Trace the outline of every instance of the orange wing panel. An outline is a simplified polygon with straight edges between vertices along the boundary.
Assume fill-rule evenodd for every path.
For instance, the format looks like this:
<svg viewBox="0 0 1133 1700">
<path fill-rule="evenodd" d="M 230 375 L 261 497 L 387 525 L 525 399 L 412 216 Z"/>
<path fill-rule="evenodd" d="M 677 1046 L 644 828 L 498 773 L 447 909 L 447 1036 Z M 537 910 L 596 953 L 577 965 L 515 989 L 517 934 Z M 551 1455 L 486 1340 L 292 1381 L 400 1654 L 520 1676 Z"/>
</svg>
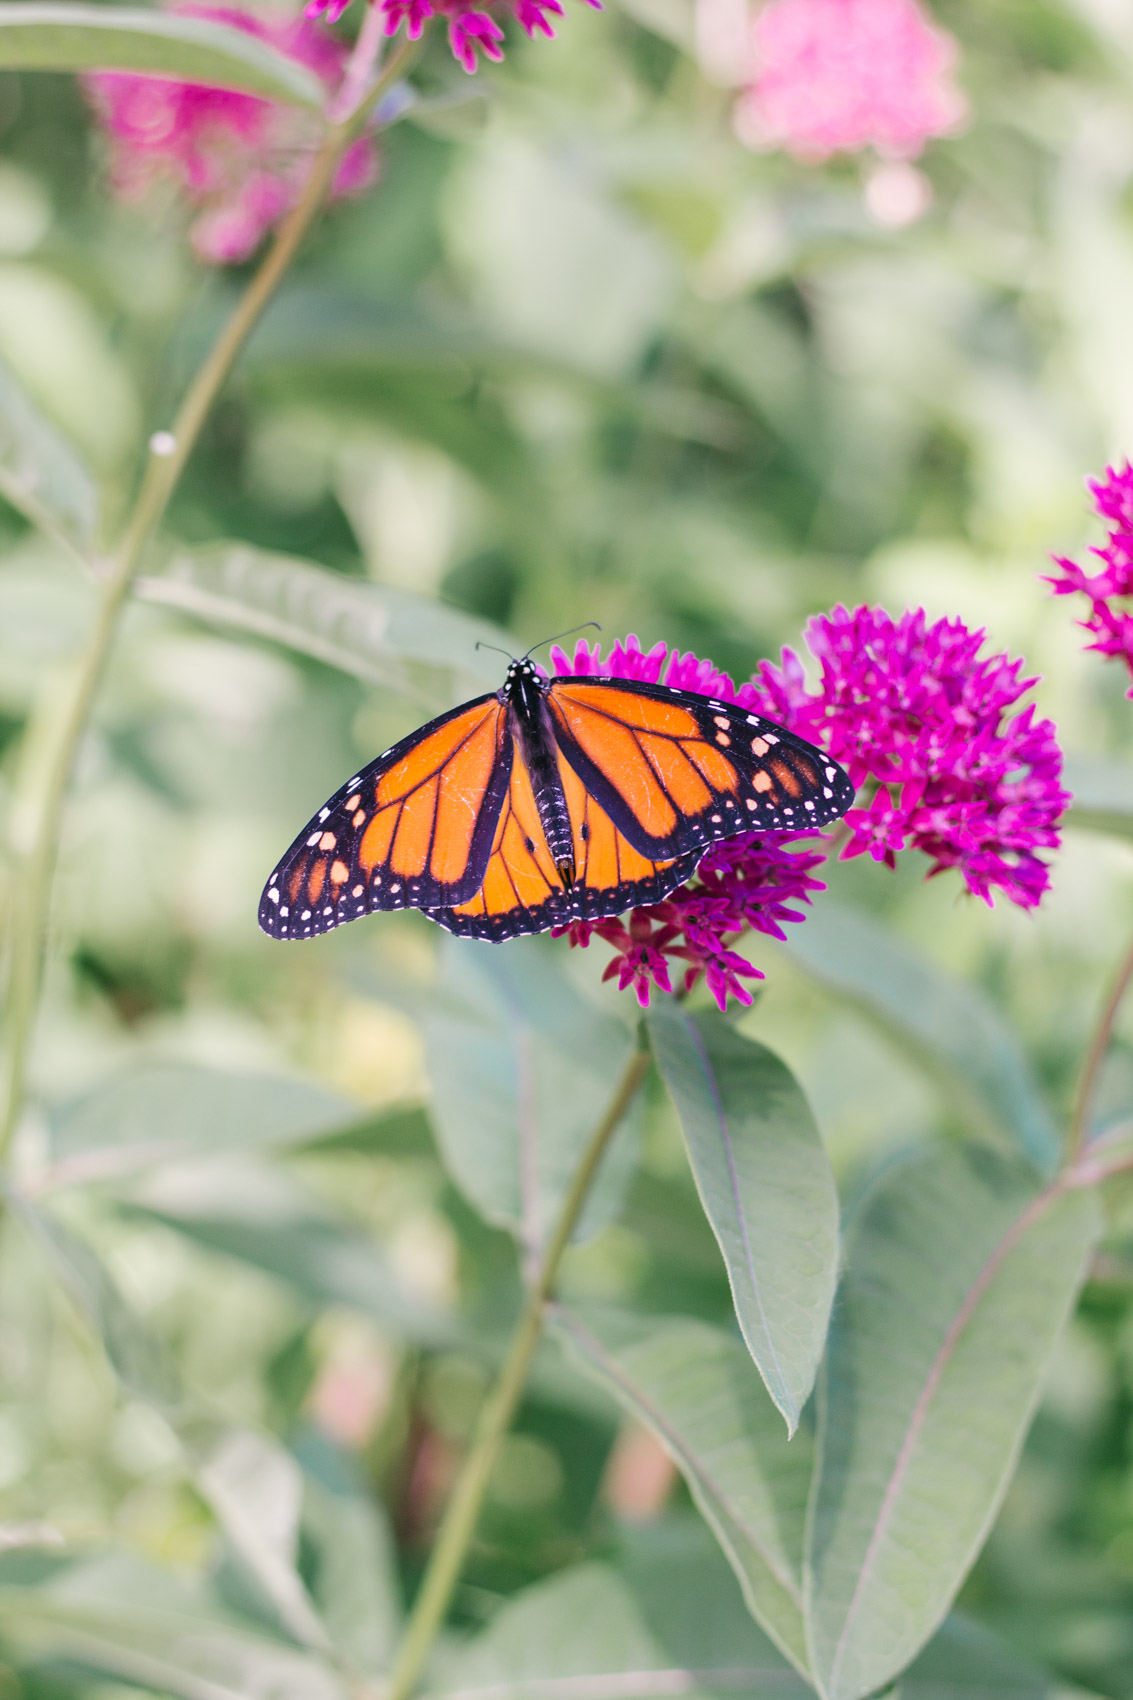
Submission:
<svg viewBox="0 0 1133 1700">
<path fill-rule="evenodd" d="M 655 771 L 663 782 L 678 810 L 685 815 L 693 815 L 701 812 L 711 801 L 711 792 L 693 765 L 699 753 L 697 744 L 691 746 L 692 762 L 683 745 L 652 733 L 643 733 L 638 735 L 640 743 Z"/>
<path fill-rule="evenodd" d="M 400 876 L 409 878 L 422 875 L 428 861 L 432 843 L 438 792 L 438 778 L 434 777 L 409 793 L 401 804 L 400 815 L 390 855 L 390 869 Z"/>
<path fill-rule="evenodd" d="M 570 695 L 552 698 L 552 711 L 561 716 L 569 733 L 590 760 L 617 790 L 641 825 L 643 832 L 652 837 L 663 838 L 674 830 L 678 815 L 661 787 L 634 731 L 609 715 L 590 708 L 588 704 L 576 704 Z M 620 702 L 623 693 L 612 693 Z"/>
<path fill-rule="evenodd" d="M 737 789 L 737 775 L 733 764 L 714 747 L 703 740 L 693 743 L 685 743 L 681 746 L 696 765 L 712 787 L 718 791 L 735 793 Z"/>
<path fill-rule="evenodd" d="M 467 861 L 469 844 L 486 794 L 497 755 L 497 728 L 492 718 L 487 718 L 450 757 L 441 775 L 430 873 L 440 882 L 450 882 L 460 878 Z"/>
<path fill-rule="evenodd" d="M 367 874 L 375 867 L 385 863 L 388 858 L 394 832 L 399 816 L 396 807 L 390 807 L 374 815 L 366 829 L 359 847 L 358 860 L 361 867 Z"/>
<path fill-rule="evenodd" d="M 517 750 L 514 760 L 508 796 L 504 804 L 482 887 L 475 897 L 451 911 L 457 917 L 500 917 L 518 910 L 537 910 L 563 888 L 547 846 L 526 765 Z"/>
<path fill-rule="evenodd" d="M 424 738 L 399 761 L 378 779 L 374 793 L 374 805 L 379 809 L 400 800 L 434 776 L 461 745 L 484 726 L 488 726 L 497 721 L 502 711 L 500 703 L 493 699 L 451 720 Z"/>
<path fill-rule="evenodd" d="M 575 885 L 590 891 L 601 892 L 641 881 L 652 881 L 660 870 L 672 864 L 653 862 L 633 847 L 586 790 L 581 780 L 560 753 L 559 769 L 573 829 L 575 860 Z"/>
<path fill-rule="evenodd" d="M 635 692 L 602 686 L 594 688 L 581 681 L 556 681 L 555 700 L 614 717 L 624 725 L 639 730 L 658 733 L 669 738 L 699 738 L 701 734 L 694 716 L 679 704 L 639 695 Z"/>
</svg>

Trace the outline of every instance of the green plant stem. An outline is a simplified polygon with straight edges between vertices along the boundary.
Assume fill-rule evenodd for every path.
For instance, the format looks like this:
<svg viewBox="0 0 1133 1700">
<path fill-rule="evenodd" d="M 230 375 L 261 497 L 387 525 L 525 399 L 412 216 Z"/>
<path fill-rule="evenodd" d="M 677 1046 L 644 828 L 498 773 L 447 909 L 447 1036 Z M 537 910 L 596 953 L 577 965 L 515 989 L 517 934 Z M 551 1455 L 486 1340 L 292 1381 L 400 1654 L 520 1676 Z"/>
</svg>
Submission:
<svg viewBox="0 0 1133 1700">
<path fill-rule="evenodd" d="M 649 1066 L 649 1052 L 638 1049 L 631 1058 L 605 1112 L 586 1147 L 533 1280 L 498 1379 L 481 1409 L 473 1439 L 440 1525 L 426 1571 L 391 1673 L 385 1700 L 409 1700 L 446 1611 L 475 1528 L 499 1449 L 518 1403 L 541 1332 L 544 1313 L 565 1252 L 607 1146 L 642 1083 Z"/>
<path fill-rule="evenodd" d="M 1121 1003 L 1133 977 L 1133 942 L 1131 942 L 1117 972 L 1091 1041 L 1083 1067 L 1074 1106 L 1067 1148 L 1067 1163 L 1074 1163 L 1085 1145 L 1089 1112 L 1099 1072 L 1110 1042 L 1113 1028 Z"/>
<path fill-rule="evenodd" d="M 13 910 L 6 994 L 7 1075 L 0 1124 L 0 1161 L 6 1158 L 24 1102 L 29 1047 L 39 999 L 49 908 L 65 801 L 76 755 L 116 632 L 118 620 L 145 547 L 159 525 L 210 410 L 244 344 L 283 277 L 325 199 L 342 156 L 363 125 L 368 110 L 404 67 L 417 46 L 404 41 L 372 82 L 356 64 L 352 70 L 359 96 L 354 108 L 328 127 L 298 201 L 280 226 L 261 265 L 187 391 L 170 430 L 154 437 L 136 502 L 102 584 L 96 619 L 77 669 L 69 703 L 49 759 L 33 833 Z M 366 39 L 376 55 L 380 40 L 372 30 Z"/>
</svg>

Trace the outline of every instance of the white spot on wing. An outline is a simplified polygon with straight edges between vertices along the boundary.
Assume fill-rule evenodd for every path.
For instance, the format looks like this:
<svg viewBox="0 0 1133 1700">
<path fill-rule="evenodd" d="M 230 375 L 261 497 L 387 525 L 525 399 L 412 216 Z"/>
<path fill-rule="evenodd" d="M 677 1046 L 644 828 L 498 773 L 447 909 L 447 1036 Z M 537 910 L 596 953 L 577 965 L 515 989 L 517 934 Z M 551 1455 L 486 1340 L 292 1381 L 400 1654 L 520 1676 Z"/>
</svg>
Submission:
<svg viewBox="0 0 1133 1700">
<path fill-rule="evenodd" d="M 268 891 L 268 899 L 277 905 L 280 900 L 280 894 L 278 890 L 273 888 Z"/>
</svg>

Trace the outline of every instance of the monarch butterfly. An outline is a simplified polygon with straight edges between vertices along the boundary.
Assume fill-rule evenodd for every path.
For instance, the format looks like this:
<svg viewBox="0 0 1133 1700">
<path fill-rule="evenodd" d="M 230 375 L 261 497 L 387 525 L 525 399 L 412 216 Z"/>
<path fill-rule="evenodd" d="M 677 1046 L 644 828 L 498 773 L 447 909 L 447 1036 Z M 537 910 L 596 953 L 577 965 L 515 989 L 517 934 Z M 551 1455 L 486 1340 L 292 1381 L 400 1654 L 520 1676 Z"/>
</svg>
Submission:
<svg viewBox="0 0 1133 1700">
<path fill-rule="evenodd" d="M 736 705 L 664 685 L 613 678 L 543 677 L 527 657 L 510 662 L 503 688 L 448 711 L 392 747 L 339 788 L 297 837 L 266 884 L 258 913 L 262 930 L 280 939 L 310 938 L 369 912 L 416 907 L 453 933 L 500 940 L 660 901 L 691 876 L 709 844 L 745 831 L 796 829 L 827 824 L 848 810 L 855 791 L 846 773 L 823 752 L 771 721 Z"/>
</svg>

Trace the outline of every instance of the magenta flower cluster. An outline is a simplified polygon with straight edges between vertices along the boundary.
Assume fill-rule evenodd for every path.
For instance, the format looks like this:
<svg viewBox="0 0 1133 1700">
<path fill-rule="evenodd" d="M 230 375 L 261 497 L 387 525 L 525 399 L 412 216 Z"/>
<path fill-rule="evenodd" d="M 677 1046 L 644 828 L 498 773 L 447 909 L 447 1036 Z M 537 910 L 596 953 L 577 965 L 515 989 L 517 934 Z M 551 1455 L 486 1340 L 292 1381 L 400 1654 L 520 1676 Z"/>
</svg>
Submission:
<svg viewBox="0 0 1133 1700">
<path fill-rule="evenodd" d="M 1052 721 L 1036 719 L 1034 706 L 1017 707 L 1036 679 L 1022 677 L 1023 663 L 1001 654 L 981 655 L 986 635 L 948 618 L 930 623 L 922 610 L 894 619 L 879 608 L 838 609 L 810 621 L 804 635 L 822 674 L 814 692 L 807 689 L 802 661 L 787 649 L 780 667 L 764 662 L 757 676 L 756 702 L 763 712 L 786 723 L 842 761 L 859 790 L 861 805 L 847 813 L 844 858 L 865 852 L 893 867 L 897 851 L 914 847 L 931 858 L 930 876 L 954 866 L 972 891 L 990 904 L 996 889 L 1021 908 L 1035 907 L 1049 886 L 1049 870 L 1038 852 L 1059 845 L 1058 822 L 1071 798 L 1061 785 L 1062 758 Z"/>
<path fill-rule="evenodd" d="M 605 974 L 647 1004 L 651 987 L 672 991 L 670 964 L 682 964 L 684 989 L 703 977 L 722 1010 L 729 996 L 750 1004 L 749 981 L 764 975 L 733 947 L 748 929 L 783 940 L 785 923 L 802 921 L 813 893 L 825 888 L 814 872 L 840 840 L 843 858 L 867 852 L 892 868 L 898 851 L 917 848 L 931 859 L 930 876 L 955 866 L 971 890 L 990 903 L 996 890 L 1024 909 L 1036 906 L 1049 883 L 1049 869 L 1038 852 L 1059 844 L 1058 821 L 1070 798 L 1060 783 L 1061 755 L 1052 724 L 1018 702 L 1035 681 L 1021 677 L 1022 663 L 1000 655 L 981 656 L 985 635 L 949 619 L 931 623 L 921 610 L 895 620 L 879 608 L 839 609 L 810 621 L 805 636 L 821 677 L 810 691 L 801 659 L 786 649 L 780 667 L 765 661 L 753 679 L 738 686 L 709 662 L 658 644 L 646 654 L 632 634 L 603 657 L 599 646 L 580 641 L 572 658 L 556 647 L 550 653 L 555 672 L 663 682 L 753 708 L 788 726 L 843 762 L 859 791 L 859 801 L 832 836 L 815 832 L 737 835 L 712 847 L 691 880 L 660 904 L 634 911 L 627 920 L 575 923 L 563 931 L 579 946 L 598 936 L 616 948 Z"/>
<path fill-rule="evenodd" d="M 197 211 L 190 238 L 199 257 L 210 263 L 241 262 L 250 256 L 265 235 L 295 203 L 307 179 L 319 137 L 318 123 L 293 107 L 234 90 L 126 72 L 96 71 L 83 78 L 84 89 L 111 141 L 113 186 L 124 199 L 140 200 L 162 181 L 171 182 Z M 257 14 L 236 7 L 184 4 L 170 9 L 177 14 L 222 23 L 266 42 L 313 71 L 330 91 L 340 82 L 348 55 L 347 48 L 300 18 Z M 371 138 L 360 138 L 343 156 L 331 191 L 334 197 L 357 195 L 377 179 L 377 149 Z"/>
<path fill-rule="evenodd" d="M 1056 595 L 1084 595 L 1089 604 L 1089 614 L 1079 623 L 1095 640 L 1086 647 L 1108 658 L 1122 658 L 1133 676 L 1133 612 L 1129 606 L 1133 593 L 1133 469 L 1127 461 L 1123 468 L 1107 467 L 1104 478 L 1087 481 L 1097 514 L 1108 526 L 1107 545 L 1090 549 L 1100 568 L 1092 574 L 1068 558 L 1055 557 L 1061 573 L 1048 579 Z M 1133 683 L 1126 694 L 1133 699 Z"/>
<path fill-rule="evenodd" d="M 532 40 L 538 33 L 550 39 L 554 34 L 552 19 L 565 15 L 560 0 L 487 0 L 479 7 L 469 7 L 464 0 L 370 0 L 383 20 L 386 35 L 394 35 L 403 24 L 410 40 L 419 40 L 428 22 L 437 16 L 446 20 L 452 54 L 470 75 L 478 69 L 478 55 L 495 62 L 502 60 L 505 33 L 500 20 L 513 19 Z M 309 18 L 324 16 L 331 22 L 338 20 L 351 0 L 309 0 L 304 13 Z M 601 0 L 586 0 L 594 9 L 602 10 Z"/>
</svg>

